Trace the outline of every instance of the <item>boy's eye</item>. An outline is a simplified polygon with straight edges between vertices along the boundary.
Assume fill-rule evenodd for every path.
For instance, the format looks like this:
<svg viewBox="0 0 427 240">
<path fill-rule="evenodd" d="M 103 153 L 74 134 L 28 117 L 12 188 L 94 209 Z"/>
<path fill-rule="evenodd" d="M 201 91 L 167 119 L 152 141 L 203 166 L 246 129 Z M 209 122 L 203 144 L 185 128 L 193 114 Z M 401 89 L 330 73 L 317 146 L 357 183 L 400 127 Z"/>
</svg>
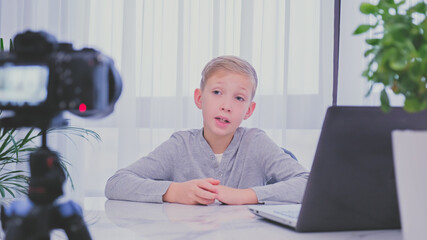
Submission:
<svg viewBox="0 0 427 240">
<path fill-rule="evenodd" d="M 242 102 L 246 100 L 242 97 L 238 96 L 236 98 L 237 100 Z"/>
<path fill-rule="evenodd" d="M 220 94 L 220 91 L 218 90 L 213 90 L 213 92 L 212 90 L 213 94 L 218 95 Z"/>
</svg>

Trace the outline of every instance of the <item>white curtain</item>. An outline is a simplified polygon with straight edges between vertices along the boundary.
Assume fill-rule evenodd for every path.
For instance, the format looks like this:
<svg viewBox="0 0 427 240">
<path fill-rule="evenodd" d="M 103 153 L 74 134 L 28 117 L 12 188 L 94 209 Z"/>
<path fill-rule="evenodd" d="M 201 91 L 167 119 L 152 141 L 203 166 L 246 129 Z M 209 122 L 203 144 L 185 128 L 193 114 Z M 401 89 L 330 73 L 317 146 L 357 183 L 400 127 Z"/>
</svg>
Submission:
<svg viewBox="0 0 427 240">
<path fill-rule="evenodd" d="M 67 114 L 73 126 L 84 127 L 98 132 L 103 139 L 101 143 L 79 139 L 68 140 L 52 135 L 49 142 L 73 164 L 70 170 L 76 187 L 76 194 L 82 196 L 102 196 L 106 180 L 119 168 L 125 167 L 152 150 L 177 130 L 202 127 L 201 113 L 193 104 L 193 90 L 198 87 L 203 66 L 211 59 L 220 55 L 237 55 L 251 62 L 257 71 L 259 79 L 259 86 L 254 100 L 257 106 L 253 116 L 244 122 L 243 126 L 262 128 L 280 145 L 292 151 L 303 165 L 310 168 L 325 111 L 332 102 L 333 10 L 333 0 L 182 0 L 40 0 L 36 1 L 18 0 L 0 0 L 0 36 L 7 39 L 24 30 L 44 30 L 56 36 L 59 41 L 72 42 L 76 50 L 87 46 L 95 48 L 112 57 L 123 78 L 123 91 L 113 114 L 101 120 L 84 119 Z"/>
</svg>

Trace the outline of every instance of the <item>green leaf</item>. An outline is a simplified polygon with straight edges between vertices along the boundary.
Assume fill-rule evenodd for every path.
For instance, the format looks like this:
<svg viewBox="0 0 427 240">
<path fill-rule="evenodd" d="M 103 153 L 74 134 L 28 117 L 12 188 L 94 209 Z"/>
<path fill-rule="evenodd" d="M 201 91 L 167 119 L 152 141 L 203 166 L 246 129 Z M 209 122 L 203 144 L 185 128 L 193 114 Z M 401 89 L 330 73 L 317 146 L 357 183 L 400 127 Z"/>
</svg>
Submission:
<svg viewBox="0 0 427 240">
<path fill-rule="evenodd" d="M 389 64 L 391 69 L 396 71 L 400 71 L 406 68 L 408 62 L 403 58 L 394 58 L 392 59 L 391 59 Z"/>
<path fill-rule="evenodd" d="M 364 57 L 366 57 L 371 54 L 374 54 L 375 53 L 375 49 L 373 48 L 370 49 L 366 51 L 365 50 Z"/>
<path fill-rule="evenodd" d="M 371 93 L 373 89 L 374 85 L 375 84 L 371 84 L 369 89 L 365 95 L 365 97 L 368 97 Z"/>
<path fill-rule="evenodd" d="M 425 19 L 418 25 L 421 27 L 423 35 L 424 40 L 427 40 L 427 18 L 423 18 Z"/>
<path fill-rule="evenodd" d="M 378 14 L 378 7 L 372 4 L 368 3 L 362 3 L 360 6 L 360 12 L 367 15 L 371 14 L 375 15 Z"/>
<path fill-rule="evenodd" d="M 13 197 L 15 197 L 15 195 L 9 188 L 5 188 L 5 190 L 9 192 L 9 194 Z"/>
<path fill-rule="evenodd" d="M 409 112 L 417 112 L 423 110 L 427 108 L 427 103 L 424 101 L 420 101 L 419 99 L 412 97 L 406 97 L 404 104 L 404 110 L 405 110 Z"/>
<path fill-rule="evenodd" d="M 400 7 L 402 5 L 406 3 L 406 0 L 401 0 L 400 2 L 396 4 L 396 7 Z"/>
<path fill-rule="evenodd" d="M 14 52 L 14 45 L 12 39 L 10 39 L 9 53 L 10 52 Z"/>
<path fill-rule="evenodd" d="M 396 23 L 389 26 L 388 30 L 393 39 L 393 41 L 404 42 L 408 39 L 409 35 L 409 28 L 408 24 L 402 23 L 398 22 L 400 23 Z"/>
<path fill-rule="evenodd" d="M 420 2 L 415 5 L 411 7 L 407 10 L 407 14 L 409 15 L 416 12 L 419 13 L 424 14 L 424 16 L 427 12 L 427 7 L 426 3 L 422 2 Z"/>
<path fill-rule="evenodd" d="M 0 51 L 3 52 L 4 51 L 4 47 L 3 38 L 0 38 Z"/>
<path fill-rule="evenodd" d="M 6 137 L 1 146 L 0 147 L 0 153 L 4 152 L 4 150 L 10 142 L 11 140 L 11 135 L 12 135 L 14 130 L 12 131 L 7 132 L 10 134 L 5 135 Z"/>
<path fill-rule="evenodd" d="M 370 73 L 369 69 L 367 69 L 362 72 L 362 76 L 366 78 L 369 78 L 369 73 Z"/>
<path fill-rule="evenodd" d="M 365 39 L 366 43 L 373 46 L 378 45 L 381 41 L 381 39 L 366 39 L 366 41 Z"/>
<path fill-rule="evenodd" d="M 380 0 L 377 5 L 377 6 L 379 9 L 379 13 L 380 13 L 383 20 L 387 19 L 390 15 L 389 13 L 389 9 L 394 9 L 398 6 L 394 3 L 394 0 Z"/>
<path fill-rule="evenodd" d="M 364 33 L 368 31 L 372 28 L 373 28 L 377 27 L 374 25 L 363 24 L 359 25 L 355 31 L 354 30 L 353 35 L 356 35 Z"/>
<path fill-rule="evenodd" d="M 408 67 L 407 69 L 410 75 L 411 75 L 416 79 L 421 79 L 421 75 L 424 73 L 422 71 L 423 67 L 421 62 L 417 60 L 413 60 L 407 65 Z"/>
<path fill-rule="evenodd" d="M 389 112 L 391 109 L 388 95 L 387 94 L 385 88 L 381 91 L 380 97 L 381 105 L 381 109 L 385 112 Z"/>
<path fill-rule="evenodd" d="M 389 8 L 393 8 L 397 6 L 394 0 L 380 0 L 378 4 L 379 5 L 384 5 L 388 7 Z"/>
<path fill-rule="evenodd" d="M 0 193 L 3 198 L 5 197 L 5 193 L 4 188 L 1 184 L 0 187 Z"/>
</svg>

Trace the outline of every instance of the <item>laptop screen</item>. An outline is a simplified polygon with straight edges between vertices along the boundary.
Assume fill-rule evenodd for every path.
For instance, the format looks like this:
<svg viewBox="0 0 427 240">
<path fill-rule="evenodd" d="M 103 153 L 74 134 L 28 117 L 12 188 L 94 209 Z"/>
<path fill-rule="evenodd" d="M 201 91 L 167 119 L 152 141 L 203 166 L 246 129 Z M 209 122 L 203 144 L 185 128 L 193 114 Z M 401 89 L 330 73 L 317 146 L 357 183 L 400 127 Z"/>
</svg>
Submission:
<svg viewBox="0 0 427 240">
<path fill-rule="evenodd" d="M 306 189 L 296 231 L 317 231 L 400 228 L 400 224 L 392 152 L 391 131 L 395 129 L 427 129 L 427 111 L 413 114 L 407 113 L 401 108 L 392 108 L 391 112 L 385 113 L 378 107 L 340 107 L 335 106 L 329 108 L 325 117 L 310 175 Z"/>
</svg>

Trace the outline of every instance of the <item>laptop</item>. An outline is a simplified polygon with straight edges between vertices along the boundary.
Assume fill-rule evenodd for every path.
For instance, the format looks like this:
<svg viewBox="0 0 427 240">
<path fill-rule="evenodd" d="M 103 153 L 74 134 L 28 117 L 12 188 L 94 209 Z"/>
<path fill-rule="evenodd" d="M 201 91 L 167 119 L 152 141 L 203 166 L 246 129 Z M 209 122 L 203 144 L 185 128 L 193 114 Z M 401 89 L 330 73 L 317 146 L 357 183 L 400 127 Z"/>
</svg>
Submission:
<svg viewBox="0 0 427 240">
<path fill-rule="evenodd" d="M 334 106 L 328 108 L 324 120 L 310 174 L 303 198 L 302 204 L 282 205 L 252 205 L 248 207 L 251 212 L 262 217 L 288 226 L 300 232 L 389 229 L 400 228 L 400 220 L 395 180 L 392 151 L 391 131 L 395 129 L 427 129 L 427 110 L 420 113 L 407 113 L 401 108 L 393 107 L 390 113 L 383 113 L 379 107 L 356 107 Z"/>
</svg>

